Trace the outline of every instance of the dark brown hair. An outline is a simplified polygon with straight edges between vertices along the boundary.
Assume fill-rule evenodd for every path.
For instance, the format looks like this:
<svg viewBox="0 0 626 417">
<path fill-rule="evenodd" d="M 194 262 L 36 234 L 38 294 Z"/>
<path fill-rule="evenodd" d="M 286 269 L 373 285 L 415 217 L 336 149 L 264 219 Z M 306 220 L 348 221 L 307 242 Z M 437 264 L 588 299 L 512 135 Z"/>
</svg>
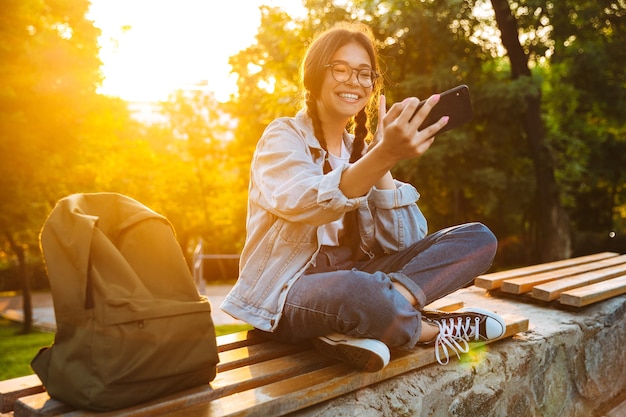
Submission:
<svg viewBox="0 0 626 417">
<path fill-rule="evenodd" d="M 363 47 L 369 56 L 373 70 L 380 73 L 378 58 L 373 33 L 368 26 L 361 24 L 342 23 L 324 32 L 315 39 L 309 47 L 302 63 L 301 76 L 303 86 L 305 91 L 304 100 L 308 115 L 312 118 L 314 131 L 323 149 L 327 151 L 327 147 L 318 113 L 316 101 L 320 94 L 326 70 L 325 66 L 338 49 L 350 43 L 355 43 Z M 373 93 L 368 104 L 353 119 L 355 137 L 350 162 L 354 162 L 361 157 L 365 144 L 365 140 L 369 138 L 370 132 L 369 120 L 376 110 L 379 96 L 382 88 L 382 81 L 380 76 L 373 86 Z M 328 164 L 325 164 L 325 171 L 329 171 Z"/>
</svg>

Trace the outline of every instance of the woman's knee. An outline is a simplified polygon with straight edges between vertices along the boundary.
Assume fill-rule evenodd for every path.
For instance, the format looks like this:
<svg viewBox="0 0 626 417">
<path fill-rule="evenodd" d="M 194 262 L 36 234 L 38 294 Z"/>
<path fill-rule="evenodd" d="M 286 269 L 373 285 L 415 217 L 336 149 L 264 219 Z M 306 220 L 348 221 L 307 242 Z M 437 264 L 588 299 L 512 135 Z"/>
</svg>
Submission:
<svg viewBox="0 0 626 417">
<path fill-rule="evenodd" d="M 496 254 L 498 243 L 496 236 L 488 227 L 481 223 L 472 223 L 467 226 L 470 228 L 472 235 L 471 255 L 472 263 L 476 265 L 478 274 L 483 273 L 491 267 Z"/>
<path fill-rule="evenodd" d="M 476 222 L 474 223 L 469 223 L 462 226 L 463 232 L 469 234 L 468 239 L 471 243 L 472 250 L 479 252 L 488 258 L 494 258 L 497 249 L 498 243 L 496 236 L 488 227 L 481 223 Z"/>
<path fill-rule="evenodd" d="M 472 234 L 472 239 L 479 243 L 483 246 L 497 246 L 497 239 L 494 233 L 485 225 L 478 222 L 468 223 L 469 224 L 464 225 L 465 232 L 468 232 Z"/>
<path fill-rule="evenodd" d="M 481 225 L 480 232 L 482 237 L 482 241 L 484 241 L 486 246 L 487 245 L 493 247 L 495 253 L 495 249 L 497 249 L 498 242 L 497 238 L 493 232 L 486 226 L 480 223 L 479 224 Z"/>
</svg>

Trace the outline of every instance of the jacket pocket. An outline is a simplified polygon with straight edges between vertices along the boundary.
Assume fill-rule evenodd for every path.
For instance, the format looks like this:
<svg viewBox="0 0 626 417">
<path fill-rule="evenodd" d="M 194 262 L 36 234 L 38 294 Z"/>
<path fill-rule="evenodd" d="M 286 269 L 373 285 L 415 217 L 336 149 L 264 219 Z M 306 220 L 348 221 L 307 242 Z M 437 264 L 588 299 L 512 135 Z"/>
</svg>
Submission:
<svg viewBox="0 0 626 417">
<path fill-rule="evenodd" d="M 309 224 L 301 223 L 289 222 L 283 219 L 278 219 L 274 225 L 280 238 L 284 243 L 289 244 L 314 243 L 316 240 L 317 226 Z"/>
</svg>

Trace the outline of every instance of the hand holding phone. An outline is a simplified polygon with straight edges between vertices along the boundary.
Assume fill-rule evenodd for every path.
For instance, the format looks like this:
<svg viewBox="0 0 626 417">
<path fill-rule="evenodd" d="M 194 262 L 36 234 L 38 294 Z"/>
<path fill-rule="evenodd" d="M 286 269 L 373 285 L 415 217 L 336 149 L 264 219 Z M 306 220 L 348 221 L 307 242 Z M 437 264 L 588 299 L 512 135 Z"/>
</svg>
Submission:
<svg viewBox="0 0 626 417">
<path fill-rule="evenodd" d="M 432 109 L 418 129 L 420 131 L 436 122 L 444 116 L 449 116 L 449 121 L 442 129 L 437 132 L 437 135 L 468 122 L 473 118 L 473 114 L 468 85 L 460 85 L 440 94 L 440 99 Z M 412 120 L 425 103 L 425 100 L 420 102 L 417 108 L 411 117 Z"/>
</svg>

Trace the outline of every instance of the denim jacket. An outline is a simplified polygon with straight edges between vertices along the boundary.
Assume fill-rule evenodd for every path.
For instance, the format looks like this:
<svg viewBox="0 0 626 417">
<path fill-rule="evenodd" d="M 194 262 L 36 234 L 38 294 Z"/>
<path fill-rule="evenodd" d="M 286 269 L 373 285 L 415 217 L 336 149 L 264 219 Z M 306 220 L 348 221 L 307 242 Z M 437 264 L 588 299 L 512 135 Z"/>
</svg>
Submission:
<svg viewBox="0 0 626 417">
<path fill-rule="evenodd" d="M 378 190 L 374 186 L 366 196 L 348 199 L 339 189 L 341 176 L 348 164 L 323 174 L 325 152 L 313 133 L 312 120 L 301 110 L 295 117 L 278 118 L 268 125 L 257 145 L 251 165 L 251 175 L 249 187 L 246 242 L 241 256 L 238 280 L 220 307 L 223 311 L 264 331 L 273 331 L 278 324 L 290 287 L 314 261 L 320 247 L 318 240 L 322 225 L 338 219 L 346 212 L 356 209 L 362 250 L 372 256 L 374 252 L 390 253 L 402 250 L 424 237 L 427 232 L 426 220 L 416 204 L 420 194 L 412 185 L 396 181 L 396 190 Z M 352 136 L 344 131 L 344 143 L 351 149 Z"/>
</svg>

